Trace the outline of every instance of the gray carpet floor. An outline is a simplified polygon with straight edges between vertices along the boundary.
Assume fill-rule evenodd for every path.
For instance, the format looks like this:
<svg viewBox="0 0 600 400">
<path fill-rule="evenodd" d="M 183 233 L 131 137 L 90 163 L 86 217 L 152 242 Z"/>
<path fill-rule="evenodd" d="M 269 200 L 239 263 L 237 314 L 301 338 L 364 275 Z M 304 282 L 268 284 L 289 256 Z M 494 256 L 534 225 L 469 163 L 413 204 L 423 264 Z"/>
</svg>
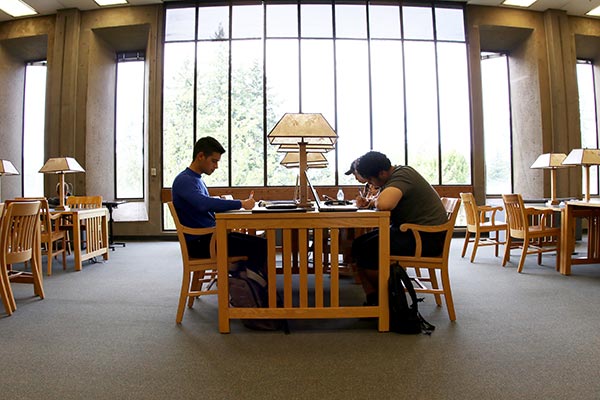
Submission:
<svg viewBox="0 0 600 400">
<path fill-rule="evenodd" d="M 516 273 L 517 251 L 504 269 L 490 248 L 481 248 L 474 264 L 460 258 L 462 239 L 454 239 L 451 255 L 451 277 L 458 320 L 451 324 L 444 308 L 437 308 L 431 296 L 419 305 L 423 316 L 437 327 L 433 335 L 409 336 L 377 332 L 374 320 L 291 321 L 291 334 L 249 331 L 235 320 L 231 334 L 218 333 L 216 296 L 204 297 L 186 311 L 182 326 L 174 323 L 181 276 L 179 249 L 177 242 L 131 242 L 111 253 L 107 263 L 85 263 L 82 272 L 74 272 L 72 256 L 65 272 L 57 262 L 52 276 L 44 279 L 46 300 L 34 299 L 30 285 L 14 285 L 18 309 L 10 318 L 0 314 L 0 398 L 8 399 L 470 399 L 600 399 L 600 265 L 574 266 L 572 276 L 564 277 L 554 270 L 555 256 L 544 256 L 544 264 L 537 267 L 535 255 L 528 257 L 523 274 Z M 345 299 L 362 303 L 361 289 L 349 278 L 342 280 Z"/>
</svg>

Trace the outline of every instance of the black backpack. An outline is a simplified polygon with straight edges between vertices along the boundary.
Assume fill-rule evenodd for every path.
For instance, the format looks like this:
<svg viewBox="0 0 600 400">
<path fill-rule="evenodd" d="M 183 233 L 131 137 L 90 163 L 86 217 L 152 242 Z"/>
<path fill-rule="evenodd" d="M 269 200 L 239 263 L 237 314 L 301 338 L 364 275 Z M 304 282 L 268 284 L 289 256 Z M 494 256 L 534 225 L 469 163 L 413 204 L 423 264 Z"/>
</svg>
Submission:
<svg viewBox="0 0 600 400">
<path fill-rule="evenodd" d="M 418 310 L 417 302 L 420 301 L 417 297 L 412 283 L 406 271 L 397 263 L 391 266 L 388 288 L 389 294 L 390 331 L 405 334 L 415 334 L 422 333 L 431 334 L 435 327 L 427 322 L 420 314 Z M 408 304 L 405 287 L 413 303 L 409 306 Z"/>
<path fill-rule="evenodd" d="M 234 272 L 229 278 L 229 284 L 230 304 L 234 307 L 246 307 L 259 308 L 268 307 L 268 299 L 267 282 L 260 274 L 249 269 L 245 269 Z M 242 319 L 242 322 L 247 328 L 255 330 L 284 330 L 287 334 L 289 332 L 286 320 L 280 319 Z"/>
</svg>

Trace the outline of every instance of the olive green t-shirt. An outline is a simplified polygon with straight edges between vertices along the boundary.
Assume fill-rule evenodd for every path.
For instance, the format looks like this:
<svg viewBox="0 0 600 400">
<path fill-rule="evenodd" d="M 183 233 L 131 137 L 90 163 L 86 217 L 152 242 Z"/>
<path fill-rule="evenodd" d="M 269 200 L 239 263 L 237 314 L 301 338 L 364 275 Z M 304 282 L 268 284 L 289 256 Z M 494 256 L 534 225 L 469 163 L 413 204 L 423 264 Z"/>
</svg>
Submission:
<svg viewBox="0 0 600 400">
<path fill-rule="evenodd" d="M 391 223 L 395 226 L 399 226 L 404 223 L 412 223 L 422 225 L 438 225 L 446 223 L 448 220 L 446 212 L 439 196 L 435 190 L 416 170 L 409 166 L 395 166 L 391 176 L 382 189 L 389 187 L 394 187 L 400 189 L 403 194 L 401 200 L 391 212 Z"/>
</svg>

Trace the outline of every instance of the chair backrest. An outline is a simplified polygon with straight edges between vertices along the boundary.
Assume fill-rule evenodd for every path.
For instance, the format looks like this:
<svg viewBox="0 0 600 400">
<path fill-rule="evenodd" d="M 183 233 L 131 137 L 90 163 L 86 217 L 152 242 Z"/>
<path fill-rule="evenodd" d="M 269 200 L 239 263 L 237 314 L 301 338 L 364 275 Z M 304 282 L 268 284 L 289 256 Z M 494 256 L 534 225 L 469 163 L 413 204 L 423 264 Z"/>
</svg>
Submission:
<svg viewBox="0 0 600 400">
<path fill-rule="evenodd" d="M 0 203 L 0 218 L 2 217 L 4 208 L 4 203 Z"/>
<path fill-rule="evenodd" d="M 52 231 L 52 226 L 51 217 L 49 209 L 49 205 L 47 199 L 44 197 L 21 197 L 13 199 L 16 201 L 22 202 L 31 201 L 40 201 L 40 214 L 41 226 L 40 224 L 42 234 L 44 234 Z"/>
<path fill-rule="evenodd" d="M 452 198 L 442 197 L 441 199 L 448 216 L 448 222 L 444 225 L 446 225 L 446 235 L 444 245 L 444 249 L 442 254 L 442 258 L 447 262 L 449 254 L 450 246 L 456 220 L 460 207 L 461 199 L 457 198 Z"/>
<path fill-rule="evenodd" d="M 443 204 L 447 214 L 449 221 L 452 221 L 453 226 L 454 225 L 461 203 L 461 199 L 456 198 L 441 197 L 442 204 Z"/>
<path fill-rule="evenodd" d="M 184 260 L 184 264 L 189 258 L 189 256 L 186 238 L 186 234 L 191 235 L 201 235 L 212 234 L 210 245 L 210 258 L 205 260 L 216 261 L 216 234 L 214 236 L 215 228 L 194 228 L 188 227 L 182 224 L 179 219 L 174 205 L 172 201 L 167 202 L 167 203 L 175 225 L 181 249 L 182 257 Z"/>
<path fill-rule="evenodd" d="M 479 223 L 479 214 L 477 204 L 476 204 L 474 195 L 471 193 L 460 193 L 461 200 L 465 213 L 467 225 L 468 228 L 476 228 Z"/>
<path fill-rule="evenodd" d="M 0 259 L 3 265 L 24 262 L 32 259 L 34 255 L 33 251 L 40 248 L 40 219 L 39 215 L 40 209 L 40 201 L 15 201 L 7 204 L 5 214 L 2 219 L 0 231 Z"/>
<path fill-rule="evenodd" d="M 102 196 L 69 196 L 66 201 L 66 205 L 73 208 L 102 208 Z"/>
<path fill-rule="evenodd" d="M 528 220 L 525 216 L 525 208 L 521 194 L 503 194 L 502 196 L 505 208 L 506 215 L 509 228 L 512 232 L 517 232 L 515 231 L 523 232 L 528 229 Z"/>
</svg>

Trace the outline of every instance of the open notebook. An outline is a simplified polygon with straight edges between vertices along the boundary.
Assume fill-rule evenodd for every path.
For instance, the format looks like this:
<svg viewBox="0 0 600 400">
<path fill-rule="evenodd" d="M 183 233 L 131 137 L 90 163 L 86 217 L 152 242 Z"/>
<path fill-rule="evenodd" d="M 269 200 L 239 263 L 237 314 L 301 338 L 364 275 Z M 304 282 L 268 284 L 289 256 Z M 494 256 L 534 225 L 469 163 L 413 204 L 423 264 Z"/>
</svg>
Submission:
<svg viewBox="0 0 600 400">
<path fill-rule="evenodd" d="M 331 204 L 337 201 L 322 201 L 315 188 L 310 181 L 307 175 L 307 180 L 311 191 L 317 205 L 317 209 L 321 212 L 335 212 L 352 211 L 356 211 L 359 209 L 353 204 L 344 204 L 346 205 L 338 204 Z"/>
</svg>

